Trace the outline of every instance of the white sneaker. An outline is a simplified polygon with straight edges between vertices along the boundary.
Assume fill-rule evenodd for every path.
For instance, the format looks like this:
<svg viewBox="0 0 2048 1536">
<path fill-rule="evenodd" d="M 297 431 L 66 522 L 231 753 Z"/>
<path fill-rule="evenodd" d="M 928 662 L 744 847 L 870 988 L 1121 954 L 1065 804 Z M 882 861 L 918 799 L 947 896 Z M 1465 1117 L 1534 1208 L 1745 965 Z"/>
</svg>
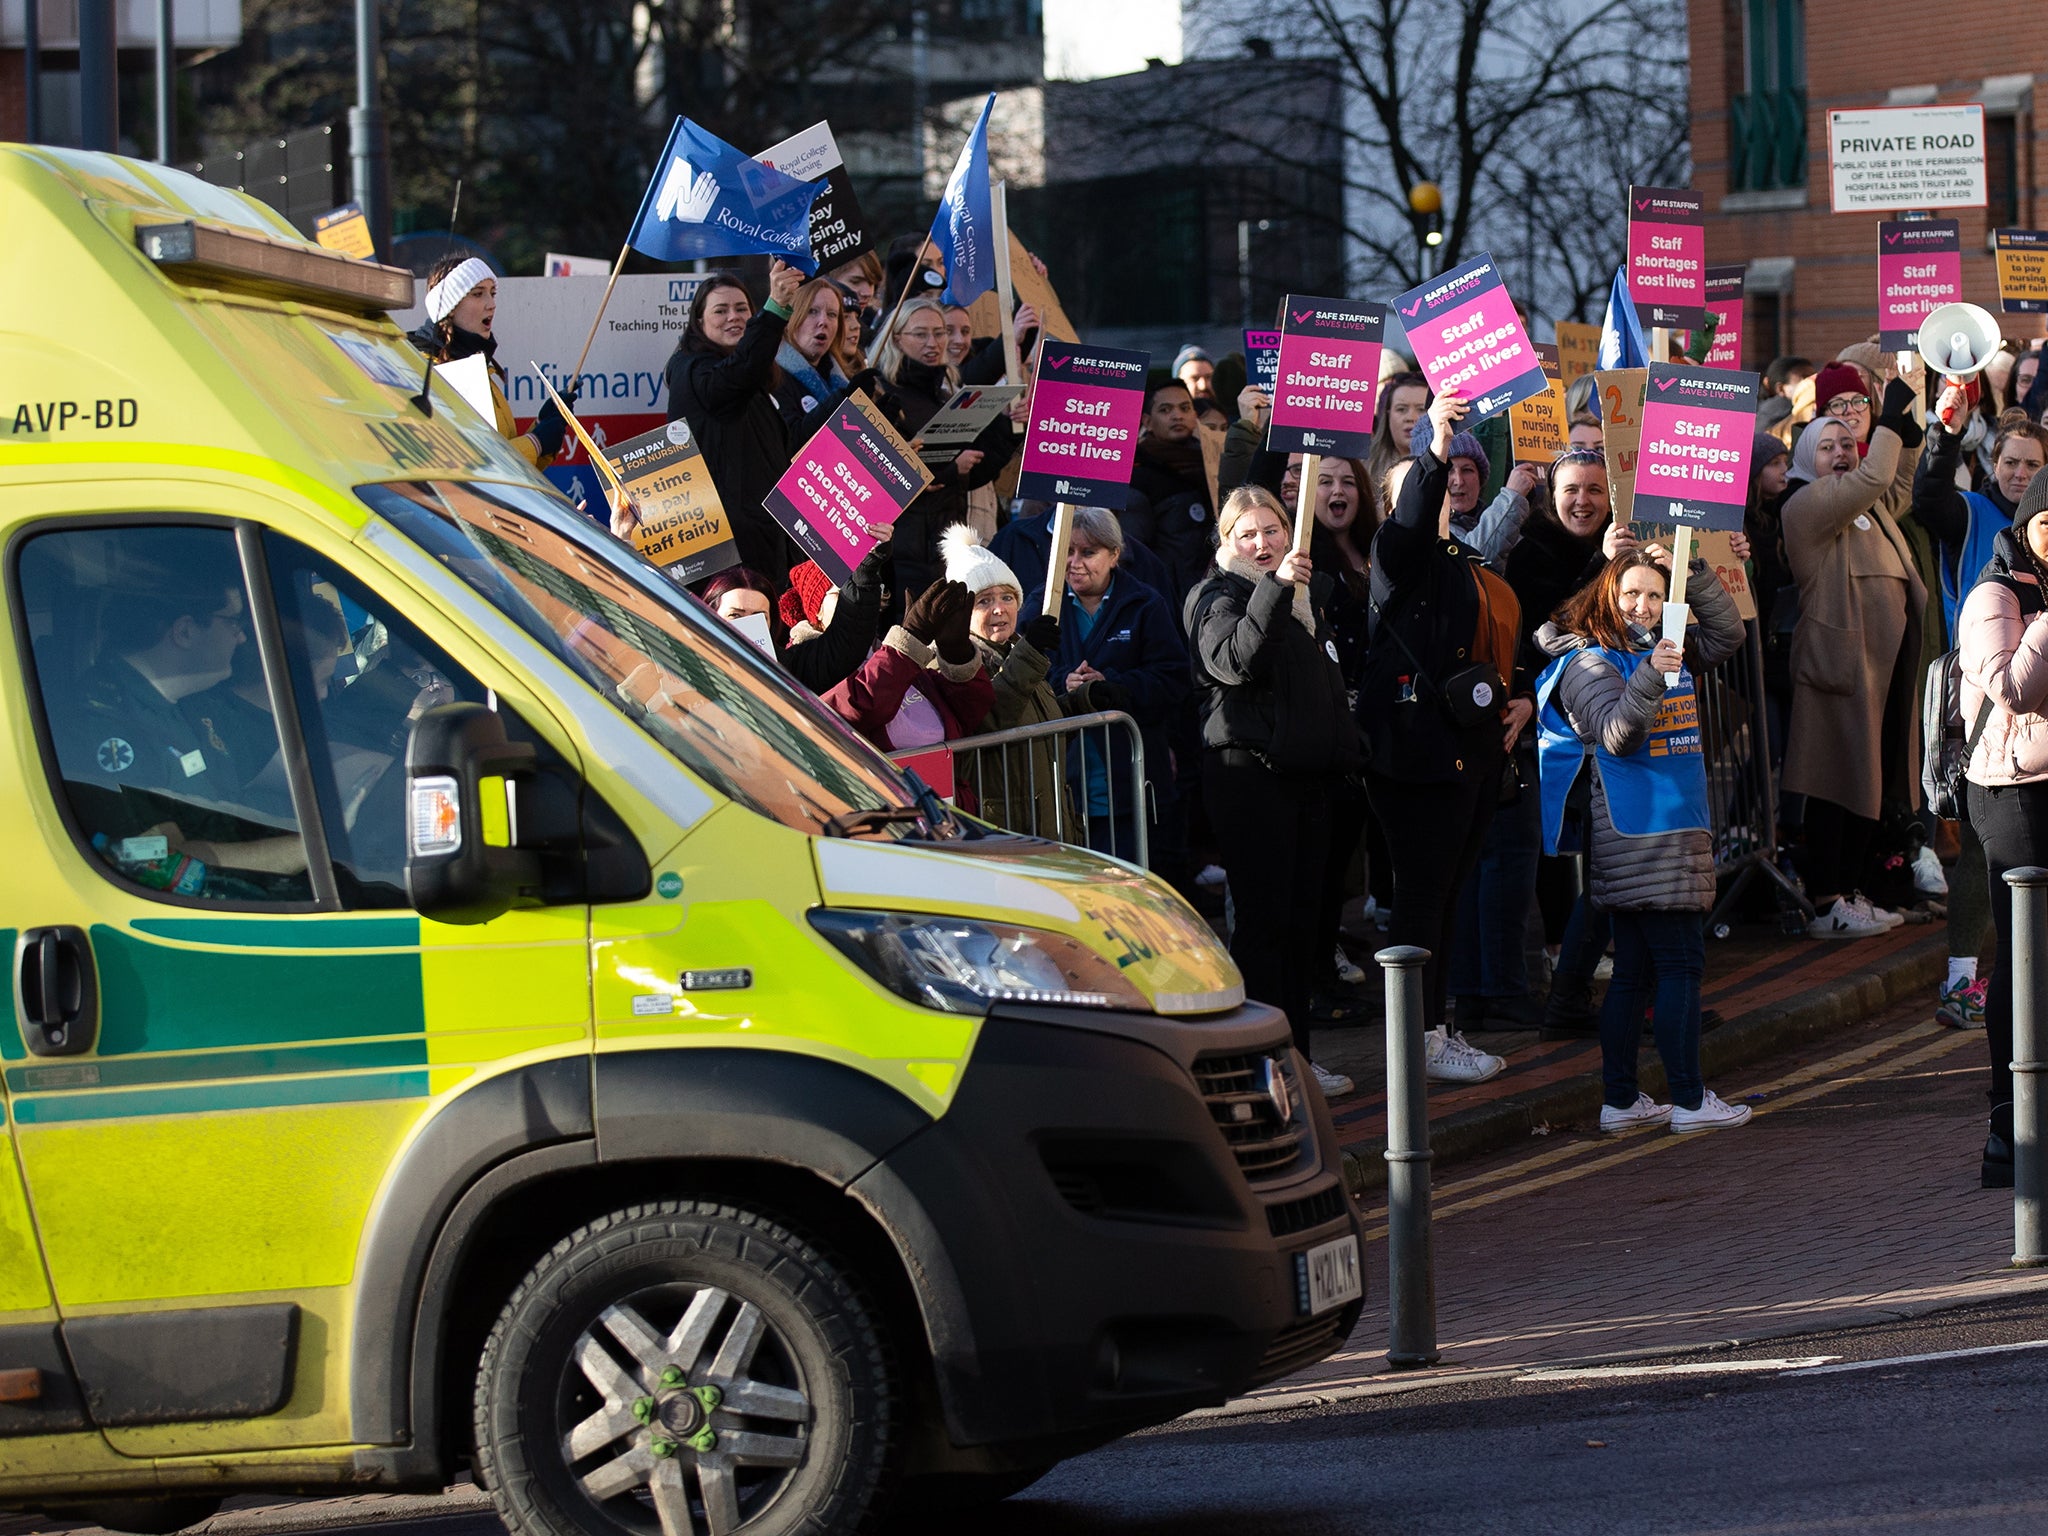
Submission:
<svg viewBox="0 0 2048 1536">
<path fill-rule="evenodd" d="M 1506 1063 L 1502 1057 L 1483 1052 L 1472 1046 L 1460 1034 L 1453 1034 L 1442 1027 L 1425 1033 L 1426 1076 L 1429 1080 L 1474 1084 L 1488 1080 L 1503 1070 Z"/>
<path fill-rule="evenodd" d="M 1594 974 L 1594 979 L 1604 981 L 1612 979 L 1614 972 L 1614 957 L 1610 954 L 1604 954 L 1597 963 Z"/>
<path fill-rule="evenodd" d="M 1604 1133 L 1615 1134 L 1648 1127 L 1669 1124 L 1673 1114 L 1673 1106 L 1657 1104 L 1648 1094 L 1640 1093 L 1634 1104 L 1625 1110 L 1603 1105 L 1600 1114 L 1599 1128 Z"/>
<path fill-rule="evenodd" d="M 1351 1094 L 1355 1086 L 1352 1079 L 1340 1073 L 1330 1071 L 1319 1064 L 1311 1062 L 1310 1066 L 1320 1089 L 1326 1099 L 1333 1099 Z"/>
<path fill-rule="evenodd" d="M 1915 855 L 1912 864 L 1914 887 L 1918 893 L 1933 896 L 1944 896 L 1948 894 L 1949 885 L 1938 856 L 1931 844 L 1923 844 Z"/>
<path fill-rule="evenodd" d="M 1712 1091 L 1706 1090 L 1699 1108 L 1690 1110 L 1675 1106 L 1671 1109 L 1669 1122 L 1673 1132 L 1677 1134 L 1739 1127 L 1752 1119 L 1753 1109 L 1746 1105 L 1729 1105 Z"/>
<path fill-rule="evenodd" d="M 1902 925 L 1905 921 L 1903 915 L 1877 906 L 1859 891 L 1851 894 L 1850 901 L 1866 917 L 1880 924 L 1887 930 Z"/>
<path fill-rule="evenodd" d="M 1210 888 L 1223 886 L 1227 880 L 1227 875 L 1223 867 L 1213 864 L 1209 864 L 1202 867 L 1196 878 L 1196 884 L 1201 887 Z"/>
<path fill-rule="evenodd" d="M 1838 897 L 1829 908 L 1818 915 L 1806 926 L 1809 937 L 1820 939 L 1857 939 L 1874 936 L 1889 931 L 1891 925 L 1878 921 L 1875 916 L 1857 907 L 1848 897 Z"/>
<path fill-rule="evenodd" d="M 1358 986 L 1364 984 L 1367 978 L 1365 971 L 1352 961 L 1340 944 L 1335 950 L 1335 974 L 1339 983 L 1348 986 Z"/>
</svg>

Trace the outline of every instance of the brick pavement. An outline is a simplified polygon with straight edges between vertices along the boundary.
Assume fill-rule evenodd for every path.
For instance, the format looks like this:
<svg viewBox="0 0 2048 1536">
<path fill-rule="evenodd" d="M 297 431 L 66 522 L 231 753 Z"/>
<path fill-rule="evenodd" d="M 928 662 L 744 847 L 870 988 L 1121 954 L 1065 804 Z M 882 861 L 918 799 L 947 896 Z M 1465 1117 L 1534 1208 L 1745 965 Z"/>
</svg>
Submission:
<svg viewBox="0 0 2048 1536">
<path fill-rule="evenodd" d="M 1682 1138 L 1660 1131 L 1610 1139 L 1588 1131 L 1564 1132 L 1440 1179 L 1435 1190 L 1440 1367 L 1405 1379 L 1465 1369 L 1687 1347 L 1874 1321 L 2048 1285 L 2043 1272 L 2011 1270 L 2011 1196 L 1977 1187 L 1985 1108 L 1983 1035 L 1945 1031 L 1927 1021 L 1928 1008 L 1914 1001 L 1800 1053 L 1751 1068 L 1719 1086 L 1725 1098 L 1750 1098 L 1759 1113 L 1747 1128 Z M 1386 1268 L 1383 1203 L 1368 1210 L 1368 1310 L 1344 1351 L 1248 1400 L 1384 1380 Z"/>
</svg>

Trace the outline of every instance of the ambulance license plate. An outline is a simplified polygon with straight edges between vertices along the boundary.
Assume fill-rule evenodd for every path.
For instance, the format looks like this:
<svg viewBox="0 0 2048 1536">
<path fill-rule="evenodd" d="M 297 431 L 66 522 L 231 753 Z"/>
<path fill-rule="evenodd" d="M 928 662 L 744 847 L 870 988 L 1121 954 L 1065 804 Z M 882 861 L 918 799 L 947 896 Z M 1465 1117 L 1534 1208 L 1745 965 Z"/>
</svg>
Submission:
<svg viewBox="0 0 2048 1536">
<path fill-rule="evenodd" d="M 1315 1316 L 1363 1295 L 1363 1282 L 1358 1239 L 1353 1235 L 1347 1235 L 1296 1255 L 1298 1301 L 1304 1316 Z"/>
</svg>

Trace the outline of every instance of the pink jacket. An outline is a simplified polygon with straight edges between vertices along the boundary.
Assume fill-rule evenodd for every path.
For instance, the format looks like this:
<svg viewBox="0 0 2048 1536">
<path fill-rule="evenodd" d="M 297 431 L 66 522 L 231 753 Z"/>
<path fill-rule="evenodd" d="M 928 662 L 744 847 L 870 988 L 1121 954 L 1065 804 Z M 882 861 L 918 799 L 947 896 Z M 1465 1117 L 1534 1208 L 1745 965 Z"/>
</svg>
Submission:
<svg viewBox="0 0 2048 1536">
<path fill-rule="evenodd" d="M 1980 580 L 1968 595 L 1959 619 L 1962 683 L 1962 722 L 1966 733 L 1972 729 L 1987 692 L 1994 704 L 1966 771 L 1969 781 L 1988 786 L 2048 781 L 2048 611 L 2024 618 L 2017 597 L 2002 581 Z M 2033 584 L 2034 576 L 2013 570 L 2011 580 Z"/>
</svg>

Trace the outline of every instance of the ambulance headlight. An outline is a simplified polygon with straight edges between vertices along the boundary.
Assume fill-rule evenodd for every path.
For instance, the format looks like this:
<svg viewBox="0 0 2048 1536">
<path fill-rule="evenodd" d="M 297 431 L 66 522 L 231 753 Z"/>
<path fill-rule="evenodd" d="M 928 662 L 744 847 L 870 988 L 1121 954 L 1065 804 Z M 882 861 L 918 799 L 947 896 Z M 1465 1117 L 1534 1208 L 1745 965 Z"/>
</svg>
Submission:
<svg viewBox="0 0 2048 1536">
<path fill-rule="evenodd" d="M 1150 1002 L 1112 964 L 1079 941 L 1060 934 L 1011 925 L 933 915 L 815 909 L 810 915 L 815 928 L 885 988 L 919 1005 L 954 1013 L 984 1015 L 992 1003 L 1013 1002 L 1150 1012 Z"/>
</svg>

